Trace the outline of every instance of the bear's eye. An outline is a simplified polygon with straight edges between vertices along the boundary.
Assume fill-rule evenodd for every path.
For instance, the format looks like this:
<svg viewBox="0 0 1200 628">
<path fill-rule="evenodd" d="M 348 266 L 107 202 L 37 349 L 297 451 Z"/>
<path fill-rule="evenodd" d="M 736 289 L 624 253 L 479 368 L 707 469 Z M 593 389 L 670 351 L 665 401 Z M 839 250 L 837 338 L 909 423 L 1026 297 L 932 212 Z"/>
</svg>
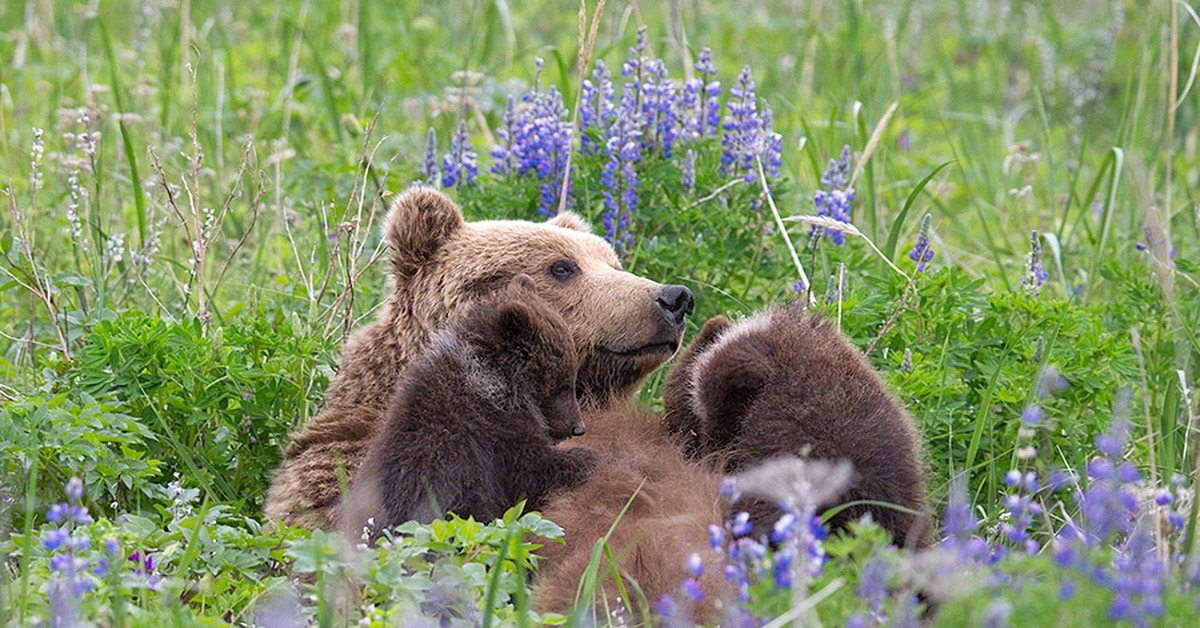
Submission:
<svg viewBox="0 0 1200 628">
<path fill-rule="evenodd" d="M 576 275 L 579 271 L 578 266 L 573 262 L 569 260 L 559 260 L 552 263 L 549 268 L 549 272 L 555 279 L 562 280 L 566 280 Z"/>
</svg>

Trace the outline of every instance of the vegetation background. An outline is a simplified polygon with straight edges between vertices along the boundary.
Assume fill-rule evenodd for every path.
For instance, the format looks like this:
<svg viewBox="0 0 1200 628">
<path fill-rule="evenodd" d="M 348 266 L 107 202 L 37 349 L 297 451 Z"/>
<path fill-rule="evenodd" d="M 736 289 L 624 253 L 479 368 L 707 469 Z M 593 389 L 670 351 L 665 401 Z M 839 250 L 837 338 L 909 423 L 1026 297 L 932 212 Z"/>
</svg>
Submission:
<svg viewBox="0 0 1200 628">
<path fill-rule="evenodd" d="M 710 47 L 726 90 L 748 65 L 782 142 L 782 164 L 769 198 L 783 216 L 816 214 L 822 175 L 847 144 L 853 150 L 855 235 L 840 247 L 788 222 L 813 298 L 869 356 L 913 413 L 927 442 L 935 501 L 941 510 L 961 477 L 982 537 L 1000 543 L 1014 518 L 1009 470 L 1086 474 L 1098 437 L 1123 424 L 1131 437 L 1115 458 L 1138 469 L 1128 489 L 1145 498 L 1165 489 L 1173 501 L 1137 512 L 1180 517 L 1154 534 L 1168 608 L 1148 620 L 1180 625 L 1191 611 L 1197 457 L 1200 212 L 1196 75 L 1200 18 L 1186 2 L 1105 0 L 965 2 L 611 2 L 602 8 L 559 2 L 357 0 L 238 3 L 197 0 L 11 0 L 0 5 L 0 421 L 0 610 L 18 625 L 52 617 L 105 617 L 102 623 L 244 623 L 293 611 L 295 622 L 403 621 L 454 590 L 453 616 L 463 621 L 532 621 L 524 583 L 531 545 L 519 533 L 555 534 L 553 524 L 529 514 L 487 526 L 462 521 L 412 529 L 413 537 L 358 562 L 343 559 L 330 536 L 262 528 L 261 499 L 291 431 L 316 410 L 345 334 L 372 318 L 386 291 L 378 226 L 391 194 L 428 175 L 423 159 L 431 127 L 443 153 L 463 120 L 487 170 L 509 96 L 553 86 L 571 109 L 596 58 L 616 72 L 645 25 L 647 48 L 679 80 L 694 77 L 698 51 Z M 739 184 L 717 164 L 719 144 L 698 144 L 696 182 L 684 187 L 679 158 L 647 159 L 624 256 L 630 271 L 692 288 L 699 299 L 692 330 L 717 313 L 735 314 L 811 297 L 757 182 Z M 835 624 L 853 617 L 865 597 L 855 583 L 881 539 L 870 530 L 831 546 L 826 581 L 843 583 L 816 607 Z M 452 191 L 471 217 L 539 218 L 536 182 L 488 176 Z M 1121 592 L 1101 582 L 1066 600 L 1031 586 L 1010 595 L 1010 611 L 1082 623 Z M 1086 507 L 1034 490 L 1045 512 L 1030 534 L 1043 542 L 1026 571 L 1055 584 L 1050 549 Z M 579 157 L 574 210 L 602 225 L 602 160 Z M 921 273 L 908 255 L 928 212 L 935 257 Z M 84 484 L 66 503 L 91 513 L 46 512 L 74 476 Z M 580 69 L 580 19 L 597 31 L 587 67 Z M 334 586 L 349 572 L 369 587 L 356 593 Z M 646 402 L 658 403 L 658 378 L 642 391 Z M 962 599 L 994 599 L 983 583 Z M 765 617 L 772 608 L 765 591 L 753 600 Z M 299 612 L 287 601 L 297 594 L 313 602 Z M 74 543 L 44 541 L 64 528 Z M 1031 235 L 1041 266 L 1031 270 Z M 314 576 L 295 585 L 288 570 Z"/>
</svg>

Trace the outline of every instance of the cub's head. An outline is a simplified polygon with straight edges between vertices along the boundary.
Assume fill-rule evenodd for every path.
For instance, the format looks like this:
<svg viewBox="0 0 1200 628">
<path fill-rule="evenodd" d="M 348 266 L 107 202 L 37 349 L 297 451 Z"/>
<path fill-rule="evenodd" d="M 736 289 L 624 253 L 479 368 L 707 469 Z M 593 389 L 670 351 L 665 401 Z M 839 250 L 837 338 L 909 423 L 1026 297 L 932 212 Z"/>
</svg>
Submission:
<svg viewBox="0 0 1200 628">
<path fill-rule="evenodd" d="M 520 275 L 491 302 L 480 305 L 468 315 L 460 331 L 488 370 L 508 384 L 505 402 L 531 415 L 554 441 L 582 435 L 585 431 L 576 391 L 579 359 L 564 319 L 540 297 L 533 282 L 528 276 Z"/>
<path fill-rule="evenodd" d="M 385 237 L 393 249 L 393 290 L 385 315 L 398 334 L 424 342 L 432 333 L 461 316 L 473 304 L 495 294 L 519 274 L 527 275 L 548 307 L 560 315 L 580 361 L 576 395 L 593 404 L 628 397 L 647 375 L 671 357 L 679 346 L 686 315 L 692 311 L 693 298 L 687 287 L 661 284 L 624 272 L 611 245 L 591 233 L 580 217 L 566 212 L 542 224 L 517 220 L 466 222 L 459 208 L 443 194 L 428 188 L 413 188 L 399 195 L 385 223 Z"/>
</svg>

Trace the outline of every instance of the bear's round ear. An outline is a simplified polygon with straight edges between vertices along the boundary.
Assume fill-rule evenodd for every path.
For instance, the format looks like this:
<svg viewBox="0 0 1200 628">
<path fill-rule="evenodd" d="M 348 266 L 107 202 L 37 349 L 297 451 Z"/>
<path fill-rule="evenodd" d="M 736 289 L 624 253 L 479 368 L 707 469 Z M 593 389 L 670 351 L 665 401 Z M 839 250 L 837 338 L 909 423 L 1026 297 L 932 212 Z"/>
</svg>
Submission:
<svg viewBox="0 0 1200 628">
<path fill-rule="evenodd" d="M 429 187 L 412 187 L 398 196 L 384 223 L 384 235 L 393 249 L 394 269 L 399 277 L 409 277 L 441 247 L 449 238 L 465 224 L 461 210 L 445 195 Z"/>
<path fill-rule="evenodd" d="M 699 347 L 703 348 L 712 344 L 720 335 L 724 331 L 732 326 L 731 320 L 723 316 L 719 315 L 709 319 L 704 325 L 699 333 L 693 342 Z"/>
<path fill-rule="evenodd" d="M 526 274 L 522 273 L 515 276 L 511 281 L 508 287 L 511 292 L 518 293 L 536 293 L 536 286 L 532 278 Z"/>
<path fill-rule="evenodd" d="M 587 222 L 573 212 L 563 211 L 546 222 L 548 224 L 568 229 L 587 233 L 591 233 L 591 229 Z"/>
<path fill-rule="evenodd" d="M 537 316 L 533 309 L 519 301 L 509 301 L 499 305 L 496 322 L 501 344 L 516 347 L 528 346 L 537 334 Z"/>
</svg>

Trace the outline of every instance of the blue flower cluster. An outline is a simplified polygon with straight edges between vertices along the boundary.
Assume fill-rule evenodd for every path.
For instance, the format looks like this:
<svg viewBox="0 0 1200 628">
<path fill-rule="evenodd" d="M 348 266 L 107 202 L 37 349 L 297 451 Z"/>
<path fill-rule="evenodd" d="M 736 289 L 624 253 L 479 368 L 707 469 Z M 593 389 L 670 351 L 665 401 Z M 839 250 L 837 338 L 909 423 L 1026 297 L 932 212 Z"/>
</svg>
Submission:
<svg viewBox="0 0 1200 628">
<path fill-rule="evenodd" d="M 851 149 L 845 144 L 838 159 L 831 160 L 820 181 L 821 186 L 814 194 L 814 201 L 818 216 L 827 217 L 837 221 L 849 224 L 851 220 L 852 203 L 855 199 L 855 191 L 850 185 L 851 165 L 850 167 Z M 836 245 L 841 246 L 845 241 L 844 234 L 834 229 L 813 226 L 808 235 L 814 247 L 821 236 L 827 234 Z"/>
<path fill-rule="evenodd" d="M 725 132 L 722 141 L 724 149 L 721 160 L 723 171 L 727 173 L 741 173 L 746 182 L 753 183 L 758 179 L 757 162 L 760 158 L 765 171 L 772 179 L 779 176 L 778 169 L 782 162 L 782 136 L 772 131 L 773 114 L 769 107 L 764 105 L 760 114 L 755 84 L 750 67 L 746 65 L 739 74 L 737 86 L 730 89 L 731 98 L 727 104 L 728 111 L 722 127 Z"/>
<path fill-rule="evenodd" d="M 492 155 L 495 160 L 491 171 L 500 175 L 532 175 L 539 181 L 540 195 L 538 212 L 549 217 L 557 213 L 560 193 L 572 144 L 572 125 L 561 93 L 553 85 L 543 92 L 540 87 L 540 75 L 545 63 L 540 57 L 537 61 L 537 71 L 532 89 L 522 97 L 522 105 L 518 108 L 509 100 L 504 116 L 504 127 L 496 131 L 502 144 L 494 148 Z M 568 187 L 566 201 L 570 204 L 570 188 Z"/>
<path fill-rule="evenodd" d="M 91 563 L 80 554 L 90 547 L 90 540 L 84 533 L 77 533 L 77 526 L 85 526 L 94 522 L 87 509 L 81 502 L 84 491 L 82 481 L 76 477 L 70 479 L 65 486 L 67 502 L 53 504 L 48 510 L 47 519 L 58 526 L 43 534 L 43 546 L 52 553 L 49 564 L 54 575 L 51 581 L 52 597 L 68 594 L 73 598 L 93 589 Z"/>
<path fill-rule="evenodd" d="M 442 157 L 442 186 L 446 188 L 469 184 L 475 181 L 478 176 L 477 155 L 470 141 L 466 121 L 462 120 L 452 139 L 450 152 Z"/>
<path fill-rule="evenodd" d="M 792 590 L 799 582 L 806 583 L 820 575 L 826 559 L 823 543 L 827 536 L 827 530 L 815 512 L 815 505 L 806 505 L 795 511 L 792 504 L 781 501 L 778 505 L 783 513 L 767 534 L 756 534 L 747 512 L 738 512 L 722 526 L 713 524 L 708 527 L 712 563 L 724 564 L 723 575 L 738 593 L 736 603 L 725 604 L 725 625 L 743 627 L 758 626 L 767 618 L 756 617 L 750 609 L 755 585 L 760 582 L 771 582 L 776 590 Z M 700 587 L 699 577 L 704 573 L 705 560 L 697 553 L 688 558 L 686 565 L 688 576 L 681 585 L 681 598 L 685 604 L 678 604 L 674 598 L 666 597 L 655 607 L 669 625 L 682 625 L 681 606 L 705 599 L 705 593 Z M 741 495 L 734 480 L 728 477 L 721 487 L 721 495 L 731 503 L 737 502 Z"/>
<path fill-rule="evenodd" d="M 608 65 L 599 60 L 580 90 L 578 131 L 580 155 L 595 158 L 604 166 L 601 175 L 603 212 L 601 218 L 607 240 L 623 253 L 633 245 L 632 221 L 642 201 L 640 169 L 649 158 L 673 161 L 680 169 L 682 187 L 691 192 L 696 188 L 697 143 L 721 137 L 723 173 L 757 182 L 757 162 L 760 158 L 770 181 L 779 178 L 783 138 L 772 130 L 772 112 L 758 99 L 749 67 L 741 71 L 738 87 L 732 90 L 726 116 L 722 117 L 722 89 L 710 49 L 700 50 L 694 67 L 696 75 L 682 82 L 672 79 L 663 60 L 649 54 L 647 31 L 642 27 L 622 64 L 618 86 Z M 561 95 L 553 86 L 542 91 L 536 78 L 532 90 L 522 96 L 518 107 L 510 99 L 497 135 L 500 141 L 493 151 L 493 173 L 503 176 L 533 176 L 542 190 L 537 211 L 548 216 L 557 212 L 567 158 L 572 148 L 572 127 Z M 571 205 L 573 190 L 568 186 L 566 202 Z M 538 60 L 538 77 L 543 64 Z"/>
</svg>

